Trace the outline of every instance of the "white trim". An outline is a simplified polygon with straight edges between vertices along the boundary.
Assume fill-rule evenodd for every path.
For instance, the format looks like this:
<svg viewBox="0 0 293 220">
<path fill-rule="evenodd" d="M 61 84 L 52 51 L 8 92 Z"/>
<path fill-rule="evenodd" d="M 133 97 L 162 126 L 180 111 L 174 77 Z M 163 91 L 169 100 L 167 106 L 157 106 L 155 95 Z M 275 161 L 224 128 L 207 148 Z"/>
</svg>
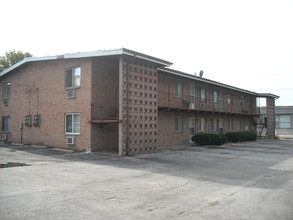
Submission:
<svg viewBox="0 0 293 220">
<path fill-rule="evenodd" d="M 80 130 L 79 133 L 76 133 L 66 132 L 66 116 L 69 115 L 77 115 L 78 114 L 80 116 L 82 114 L 78 113 L 65 113 L 64 116 L 64 130 L 66 135 L 80 135 Z M 79 122 L 79 126 L 81 127 L 81 122 Z"/>
<path fill-rule="evenodd" d="M 127 55 L 156 63 L 160 64 L 164 66 L 169 66 L 173 63 L 156 58 L 133 51 L 123 48 L 118 48 L 120 49 L 106 50 L 101 50 L 86 52 L 74 53 L 70 53 L 62 55 L 51 56 L 37 57 L 28 57 L 8 68 L 0 73 L 0 77 L 4 75 L 22 65 L 28 62 L 41 61 L 51 60 L 64 59 L 82 58 L 91 57 L 109 56 L 120 55 Z"/>
</svg>

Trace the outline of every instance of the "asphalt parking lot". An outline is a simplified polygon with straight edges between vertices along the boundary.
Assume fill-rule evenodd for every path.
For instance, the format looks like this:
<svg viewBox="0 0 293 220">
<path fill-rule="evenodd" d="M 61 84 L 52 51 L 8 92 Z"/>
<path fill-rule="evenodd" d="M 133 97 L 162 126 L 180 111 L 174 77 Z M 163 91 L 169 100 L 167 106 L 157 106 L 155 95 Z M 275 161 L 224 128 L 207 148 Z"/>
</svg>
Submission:
<svg viewBox="0 0 293 220">
<path fill-rule="evenodd" d="M 66 152 L 27 146 L 17 146 L 0 144 L 0 163 L 4 164 L 9 162 L 20 163 L 25 163 L 31 166 L 20 166 L 0 169 L 0 219 L 128 219 L 251 219 L 263 220 L 278 219 L 293 220 L 293 140 L 260 140 L 255 142 L 228 144 L 219 147 L 211 146 L 200 147 L 192 146 L 162 149 L 157 153 L 131 157 L 124 157 L 110 156 L 94 153 Z"/>
</svg>

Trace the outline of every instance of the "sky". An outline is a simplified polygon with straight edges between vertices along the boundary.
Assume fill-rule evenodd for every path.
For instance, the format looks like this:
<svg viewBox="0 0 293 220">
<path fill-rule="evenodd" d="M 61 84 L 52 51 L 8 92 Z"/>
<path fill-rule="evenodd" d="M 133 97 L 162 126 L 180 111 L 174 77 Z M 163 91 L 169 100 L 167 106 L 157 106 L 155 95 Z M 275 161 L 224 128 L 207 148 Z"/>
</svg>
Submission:
<svg viewBox="0 0 293 220">
<path fill-rule="evenodd" d="M 276 105 L 293 105 L 293 0 L 158 0 L 35 0 L 1 0 L 0 21 L 1 25 L 0 38 L 0 56 L 11 50 L 20 50 L 24 52 L 29 52 L 35 56 L 59 55 L 58 54 L 122 48 L 122 47 L 160 58 L 174 63 L 170 68 L 192 74 L 199 74 L 200 70 L 204 71 L 203 77 L 223 83 L 256 92 L 263 93 L 270 93 L 281 96 L 276 101 Z"/>
</svg>

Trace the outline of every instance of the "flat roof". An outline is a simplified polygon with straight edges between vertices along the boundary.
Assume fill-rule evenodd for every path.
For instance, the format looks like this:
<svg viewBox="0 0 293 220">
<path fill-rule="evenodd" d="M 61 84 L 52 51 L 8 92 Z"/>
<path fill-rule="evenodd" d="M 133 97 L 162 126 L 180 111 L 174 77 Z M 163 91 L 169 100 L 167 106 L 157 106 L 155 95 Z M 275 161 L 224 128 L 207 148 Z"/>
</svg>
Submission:
<svg viewBox="0 0 293 220">
<path fill-rule="evenodd" d="M 279 96 L 269 93 L 258 93 L 247 90 L 246 90 L 232 86 L 215 81 L 204 78 L 186 73 L 168 68 L 158 68 L 158 70 L 164 72 L 179 76 L 195 80 L 202 82 L 207 83 L 214 85 L 219 86 L 233 90 L 248 94 L 253 95 L 259 97 L 272 97 L 276 99 L 280 97 Z"/>
<path fill-rule="evenodd" d="M 153 62 L 163 66 L 169 66 L 173 64 L 173 63 L 151 56 L 141 53 L 124 48 L 118 48 L 120 49 L 106 50 L 100 50 L 88 52 L 70 53 L 69 53 L 62 55 L 51 56 L 37 57 L 29 57 L 25 58 L 12 66 L 6 69 L 0 73 L 0 77 L 25 64 L 26 63 L 40 61 L 44 61 L 62 59 L 72 59 L 77 58 L 96 57 L 109 56 L 120 55 L 126 55 Z"/>
</svg>

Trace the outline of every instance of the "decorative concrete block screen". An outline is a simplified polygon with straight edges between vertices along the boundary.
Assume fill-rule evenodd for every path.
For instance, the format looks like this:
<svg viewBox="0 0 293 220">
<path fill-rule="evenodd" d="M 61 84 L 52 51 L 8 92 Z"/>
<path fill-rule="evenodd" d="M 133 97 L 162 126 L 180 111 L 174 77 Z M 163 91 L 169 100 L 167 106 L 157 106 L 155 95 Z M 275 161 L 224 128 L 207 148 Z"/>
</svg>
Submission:
<svg viewBox="0 0 293 220">
<path fill-rule="evenodd" d="M 153 63 L 136 59 L 126 60 L 124 57 L 122 64 L 122 103 L 120 103 L 122 114 L 122 135 L 121 139 L 122 151 L 122 155 L 135 155 L 153 152 L 157 149 L 157 139 L 158 127 L 157 123 L 158 119 L 158 74 L 157 67 Z"/>
</svg>

